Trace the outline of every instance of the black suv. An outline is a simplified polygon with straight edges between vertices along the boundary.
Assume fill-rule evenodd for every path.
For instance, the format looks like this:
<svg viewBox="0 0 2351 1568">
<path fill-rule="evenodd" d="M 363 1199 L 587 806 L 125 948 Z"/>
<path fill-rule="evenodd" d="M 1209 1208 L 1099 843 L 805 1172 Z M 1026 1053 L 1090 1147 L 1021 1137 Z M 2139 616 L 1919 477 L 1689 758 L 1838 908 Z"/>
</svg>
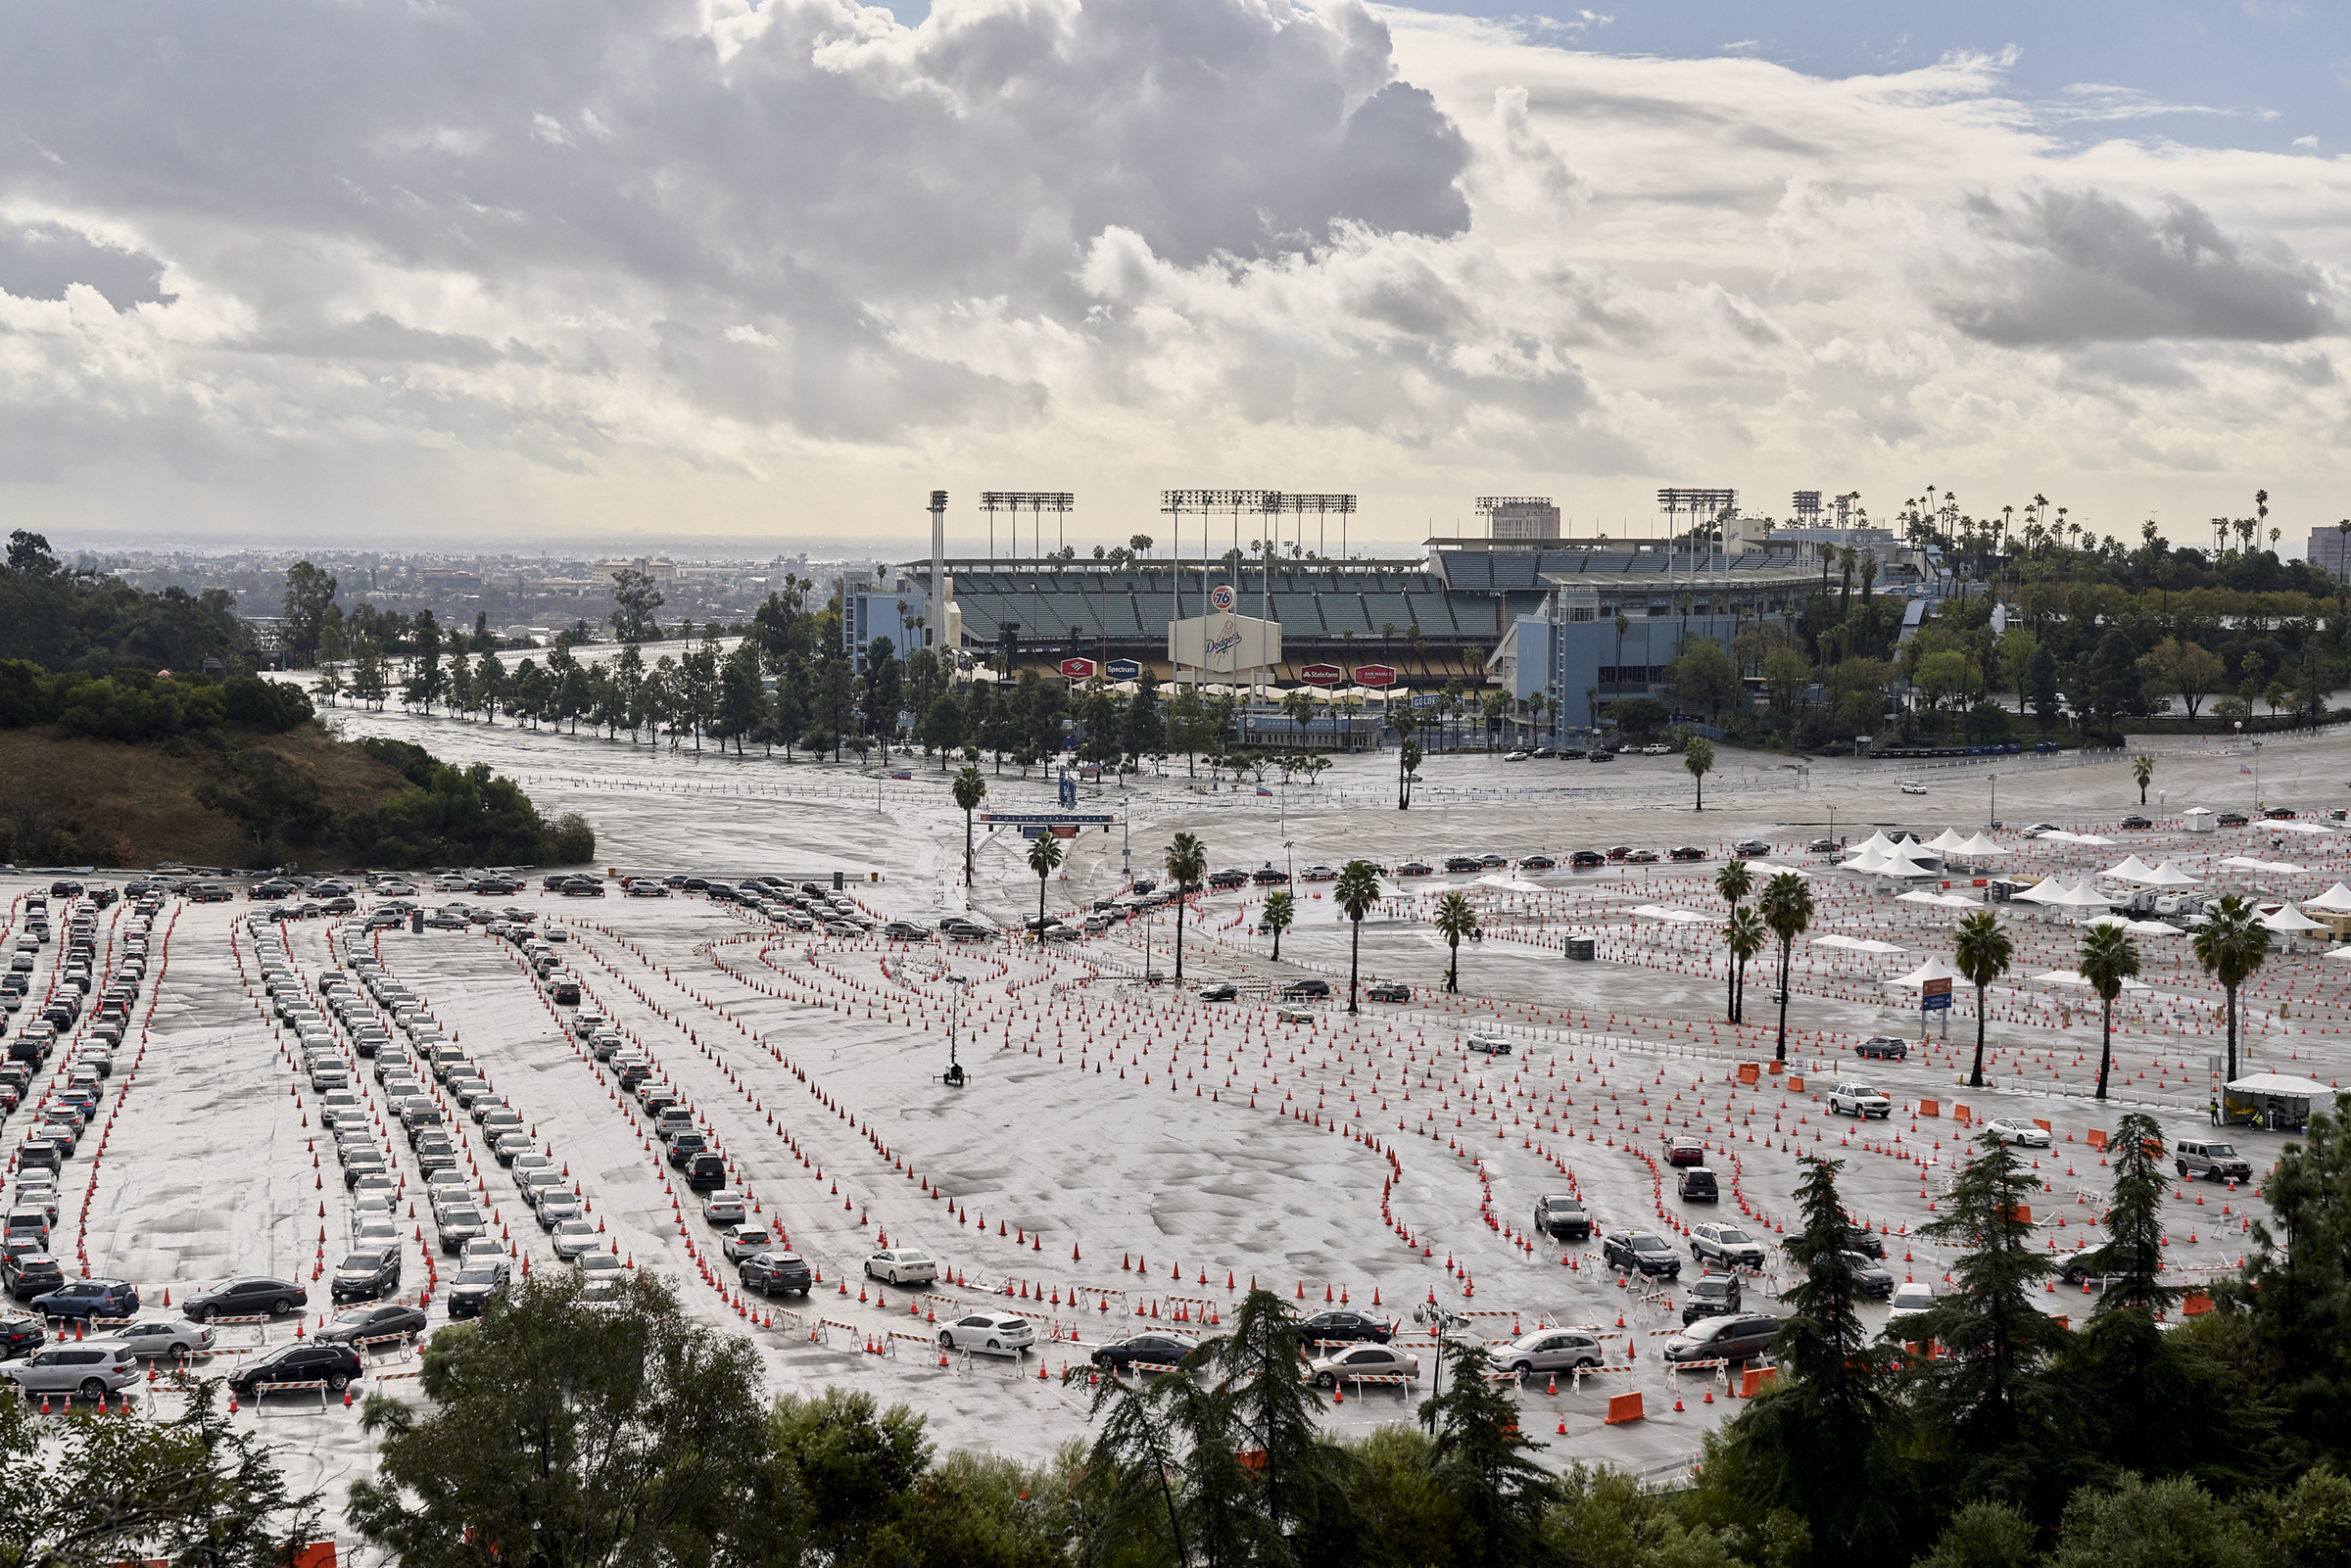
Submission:
<svg viewBox="0 0 2351 1568">
<path fill-rule="evenodd" d="M 1393 1326 L 1350 1310 L 1333 1308 L 1304 1319 L 1298 1326 L 1299 1336 L 1306 1341 L 1389 1343 L 1393 1337 Z"/>
<path fill-rule="evenodd" d="M 335 1304 L 379 1298 L 397 1291 L 401 1280 L 401 1249 L 394 1246 L 354 1253 L 346 1257 L 335 1269 L 330 1286 L 331 1299 Z"/>
<path fill-rule="evenodd" d="M 36 1316 L 0 1316 L 0 1360 L 30 1354 L 46 1343 L 46 1330 L 42 1319 Z"/>
<path fill-rule="evenodd" d="M 278 1316 L 308 1305 L 308 1291 L 298 1284 L 266 1277 L 250 1276 L 233 1279 L 214 1289 L 186 1297 L 180 1308 L 191 1321 L 207 1322 L 216 1317 Z"/>
<path fill-rule="evenodd" d="M 1538 1199 L 1534 1207 L 1533 1220 L 1536 1230 L 1554 1237 L 1588 1240 L 1591 1233 L 1591 1217 L 1579 1199 L 1567 1195 L 1555 1195 Z"/>
<path fill-rule="evenodd" d="M 1884 1060 L 1902 1061 L 1906 1060 L 1908 1046 L 1906 1041 L 1898 1037 L 1880 1035 L 1862 1041 L 1854 1048 L 1859 1057 Z"/>
<path fill-rule="evenodd" d="M 711 1152 L 695 1156 L 686 1169 L 687 1183 L 692 1192 L 707 1192 L 725 1186 L 727 1181 L 726 1163 L 722 1155 Z"/>
<path fill-rule="evenodd" d="M 349 1345 L 311 1339 L 284 1345 L 238 1368 L 227 1379 L 230 1389 L 241 1399 L 251 1402 L 258 1387 L 274 1384 L 323 1383 L 336 1394 L 363 1375 L 363 1363 L 358 1352 Z"/>
<path fill-rule="evenodd" d="M 806 1261 L 793 1253 L 770 1251 L 757 1254 L 742 1260 L 739 1267 L 739 1279 L 744 1290 L 755 1292 L 765 1298 L 793 1293 L 806 1298 L 812 1290 L 813 1273 Z"/>
<path fill-rule="evenodd" d="M 1736 1275 L 1703 1274 L 1687 1288 L 1687 1298 L 1681 1320 L 1686 1327 L 1702 1318 L 1740 1312 L 1742 1300 L 1740 1282 Z"/>
<path fill-rule="evenodd" d="M 1365 988 L 1363 995 L 1367 1001 L 1384 1003 L 1408 1003 L 1411 999 L 1411 987 L 1403 982 L 1388 981 L 1371 983 Z"/>
<path fill-rule="evenodd" d="M 1238 989 L 1232 982 L 1217 982 L 1203 988 L 1196 993 L 1197 999 L 1206 1002 L 1232 1002 L 1237 1000 Z"/>
<path fill-rule="evenodd" d="M 1332 989 L 1329 981 L 1319 977 L 1309 977 L 1290 981 L 1282 987 L 1279 995 L 1282 1000 L 1292 1000 L 1328 999 L 1332 994 Z"/>
<path fill-rule="evenodd" d="M 1618 1231 L 1604 1235 L 1602 1247 L 1604 1262 L 1618 1269 L 1638 1271 L 1646 1275 L 1679 1278 L 1681 1258 L 1659 1237 L 1653 1233 Z"/>
</svg>

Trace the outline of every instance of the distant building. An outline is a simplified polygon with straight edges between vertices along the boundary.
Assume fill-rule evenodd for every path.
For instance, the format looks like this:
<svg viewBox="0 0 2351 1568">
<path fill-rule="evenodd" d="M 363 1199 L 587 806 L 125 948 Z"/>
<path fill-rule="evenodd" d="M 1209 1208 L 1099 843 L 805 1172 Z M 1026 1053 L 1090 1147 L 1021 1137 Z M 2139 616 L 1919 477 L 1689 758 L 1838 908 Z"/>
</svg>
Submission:
<svg viewBox="0 0 2351 1568">
<path fill-rule="evenodd" d="M 927 645 L 925 630 L 920 624 L 927 612 L 927 592 L 920 587 L 897 592 L 872 591 L 843 594 L 842 641 L 854 671 L 862 675 L 867 667 L 867 650 L 876 637 L 887 637 L 896 657 L 902 660 L 915 649 Z"/>
<path fill-rule="evenodd" d="M 2351 577 L 2351 537 L 2337 527 L 2328 527 L 2312 529 L 2305 557 L 2311 566 L 2338 577 Z"/>
<path fill-rule="evenodd" d="M 613 559 L 598 562 L 597 570 L 606 583 L 616 582 L 620 571 L 632 569 L 646 576 L 655 584 L 665 586 L 676 582 L 678 574 L 675 564 L 667 560 L 638 557 L 631 559 Z"/>
</svg>

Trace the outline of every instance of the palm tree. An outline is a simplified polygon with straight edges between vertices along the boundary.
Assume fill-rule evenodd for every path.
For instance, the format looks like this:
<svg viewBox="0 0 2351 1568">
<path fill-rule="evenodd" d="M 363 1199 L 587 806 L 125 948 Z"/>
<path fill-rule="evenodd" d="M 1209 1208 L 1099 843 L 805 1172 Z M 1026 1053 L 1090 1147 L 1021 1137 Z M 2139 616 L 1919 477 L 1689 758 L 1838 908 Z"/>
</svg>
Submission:
<svg viewBox="0 0 2351 1568">
<path fill-rule="evenodd" d="M 1755 910 L 1734 908 L 1726 927 L 1726 944 L 1733 962 L 1729 1022 L 1744 1023 L 1744 977 L 1748 963 L 1765 947 L 1769 932 Z"/>
<path fill-rule="evenodd" d="M 1758 902 L 1760 918 L 1780 943 L 1782 951 L 1779 974 L 1779 1019 L 1776 1060 L 1786 1062 L 1786 1026 L 1793 940 L 1806 929 L 1813 911 L 1812 891 L 1800 876 L 1791 871 L 1775 875 L 1763 889 Z"/>
<path fill-rule="evenodd" d="M 2139 790 L 2141 807 L 2145 806 L 2147 790 L 2152 779 L 2156 765 L 2154 757 L 2150 754 L 2142 752 L 2133 759 L 2133 775 Z"/>
<path fill-rule="evenodd" d="M 1732 924 L 1736 926 L 1740 903 L 1753 892 L 1753 877 L 1748 862 L 1742 859 L 1734 859 L 1725 863 L 1717 872 L 1714 882 L 1715 889 L 1730 907 Z M 1729 979 L 1729 994 L 1726 1000 L 1726 1009 L 1732 1022 L 1738 1021 L 1739 1008 L 1738 989 L 1740 976 L 1735 969 Z"/>
<path fill-rule="evenodd" d="M 1272 893 L 1268 899 L 1262 918 L 1263 927 L 1272 933 L 1272 960 L 1278 964 L 1281 935 L 1293 924 L 1295 911 L 1294 898 L 1291 892 L 1285 890 Z"/>
<path fill-rule="evenodd" d="M 1970 1087 L 1984 1087 L 1983 1063 L 1985 1045 L 1988 986 L 2008 969 L 2013 959 L 2013 944 L 2006 930 L 1990 911 L 1982 911 L 1959 923 L 1954 933 L 1954 965 L 1978 991 L 1978 1038 L 1974 1064 L 1969 1080 Z"/>
<path fill-rule="evenodd" d="M 1348 1011 L 1351 1015 L 1359 1012 L 1356 994 L 1359 974 L 1360 930 L 1362 922 L 1379 900 L 1378 875 L 1367 861 L 1357 859 L 1346 863 L 1334 884 L 1332 896 L 1352 924 Z"/>
<path fill-rule="evenodd" d="M 2102 1043 L 2096 1096 L 2100 1101 L 2106 1098 L 2111 1058 L 2111 1025 L 2113 1001 L 2121 994 L 2126 978 L 2135 976 L 2140 971 L 2140 955 L 2128 930 L 2122 925 L 2101 925 L 2090 927 L 2080 946 L 2079 970 L 2102 1001 Z"/>
<path fill-rule="evenodd" d="M 1694 809 L 1703 813 L 1703 778 L 1713 769 L 1715 757 L 1711 744 L 1703 736 L 1691 736 L 1684 741 L 1684 769 L 1693 777 L 1697 786 L 1697 803 Z"/>
<path fill-rule="evenodd" d="M 965 813 L 967 822 L 965 867 L 967 888 L 972 885 L 974 876 L 973 814 L 987 792 L 984 778 L 976 766 L 966 765 L 953 781 L 952 793 L 956 804 Z"/>
<path fill-rule="evenodd" d="M 2206 922 L 2193 936 L 2193 951 L 2200 965 L 2224 987 L 2227 1009 L 2227 1083 L 2237 1077 L 2238 989 L 2263 963 L 2271 950 L 2271 933 L 2262 923 L 2258 907 L 2246 895 L 2231 893 L 2220 898 L 2206 908 Z"/>
<path fill-rule="evenodd" d="M 1458 992 L 1458 961 L 1459 945 L 1463 938 L 1473 935 L 1480 928 L 1477 915 L 1463 894 L 1455 892 L 1446 894 L 1438 906 L 1433 923 L 1435 928 L 1448 942 L 1450 952 L 1447 985 L 1448 992 Z"/>
<path fill-rule="evenodd" d="M 1041 943 L 1043 936 L 1045 914 L 1046 882 L 1048 877 L 1063 861 L 1063 852 L 1060 840 L 1047 832 L 1041 831 L 1032 842 L 1027 856 L 1028 863 L 1039 879 L 1039 899 L 1036 939 Z"/>
<path fill-rule="evenodd" d="M 1167 875 L 1174 883 L 1176 906 L 1176 929 L 1175 978 L 1179 984 L 1183 976 L 1183 921 L 1186 896 L 1207 874 L 1207 858 L 1204 846 L 1196 836 L 1188 832 L 1177 832 L 1167 850 L 1163 862 Z"/>
</svg>

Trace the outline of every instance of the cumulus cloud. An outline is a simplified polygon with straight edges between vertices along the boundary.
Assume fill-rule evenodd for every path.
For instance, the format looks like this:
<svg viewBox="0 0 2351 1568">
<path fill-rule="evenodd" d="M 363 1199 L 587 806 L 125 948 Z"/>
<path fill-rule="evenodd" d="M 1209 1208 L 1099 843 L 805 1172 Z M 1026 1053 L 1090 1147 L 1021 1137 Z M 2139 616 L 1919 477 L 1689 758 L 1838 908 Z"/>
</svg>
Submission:
<svg viewBox="0 0 2351 1568">
<path fill-rule="evenodd" d="M 1940 313 L 1968 335 L 2008 347 L 2194 339 L 2279 344 L 2302 342 L 2335 329 L 2335 289 L 2321 269 L 2279 246 L 2226 234 L 2204 210 L 2177 197 L 2147 211 L 2095 190 L 2040 190 L 2007 202 L 1980 195 L 1963 204 L 1963 243 L 1931 290 Z"/>
</svg>

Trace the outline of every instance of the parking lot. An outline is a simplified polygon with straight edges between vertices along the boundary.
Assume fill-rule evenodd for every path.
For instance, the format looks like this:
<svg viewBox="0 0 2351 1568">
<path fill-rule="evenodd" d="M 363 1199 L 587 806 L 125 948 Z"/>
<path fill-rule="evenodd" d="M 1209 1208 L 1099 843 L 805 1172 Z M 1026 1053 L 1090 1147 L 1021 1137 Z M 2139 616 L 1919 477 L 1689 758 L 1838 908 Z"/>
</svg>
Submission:
<svg viewBox="0 0 2351 1568">
<path fill-rule="evenodd" d="M 350 912 L 289 919 L 310 887 L 233 899 L 89 895 L 131 875 L 6 879 L 7 947 L 35 934 L 12 1046 L 85 956 L 91 986 L 9 1114 L 13 1199 L 39 1200 L 25 1143 L 39 1126 L 80 1121 L 57 1170 L 47 1248 L 61 1274 L 135 1288 L 139 1326 L 210 1311 L 209 1344 L 153 1334 L 113 1401 L 167 1404 L 176 1367 L 244 1379 L 239 1419 L 269 1420 L 330 1484 L 369 1462 L 343 1399 L 411 1382 L 415 1343 L 527 1270 L 663 1271 L 697 1312 L 752 1337 L 778 1389 L 848 1382 L 923 1409 L 941 1443 L 1041 1453 L 1083 1429 L 1084 1396 L 1059 1375 L 1097 1356 L 1145 1368 L 1220 1324 L 1253 1283 L 1319 1314 L 1334 1354 L 1378 1342 L 1420 1362 L 1367 1361 L 1325 1413 L 1338 1431 L 1395 1420 L 1435 1370 L 1434 1317 L 1531 1362 L 1513 1386 L 1554 1465 L 1581 1458 L 1669 1475 L 1742 1390 L 1719 1356 L 1667 1364 L 1709 1247 L 1747 1313 L 1773 1311 L 1799 1153 L 1832 1152 L 1887 1291 L 1940 1281 L 1950 1259 L 1916 1242 L 1974 1119 L 2049 1123 L 2036 1221 L 2059 1255 L 2091 1240 L 2106 1182 L 2087 1136 L 2139 1108 L 2183 1130 L 2203 1122 L 2216 998 L 2181 944 L 2148 938 L 2147 990 L 2117 1010 L 2117 1099 L 2089 1102 L 2099 1035 L 2077 991 L 2031 977 L 2064 969 L 2076 928 L 2010 906 L 2020 962 L 1990 1003 L 1991 1089 L 1965 1091 L 1975 999 L 1923 1043 L 1916 1004 L 1882 981 L 1940 950 L 1952 915 L 1804 856 L 1817 803 L 1760 777 L 1728 810 L 1655 824 L 1681 787 L 1660 771 L 1645 803 L 1555 799 L 1496 758 L 1432 761 L 1439 785 L 1489 799 L 1396 810 L 1144 784 L 1128 798 L 1133 872 L 1145 875 L 1176 827 L 1201 832 L 1221 870 L 1378 858 L 1389 885 L 1360 933 L 1302 877 L 1279 966 L 1258 926 L 1272 880 L 1201 894 L 1187 911 L 1180 989 L 1171 909 L 1120 910 L 1098 933 L 1038 945 L 1018 934 L 1038 894 L 1013 838 L 984 845 L 972 895 L 959 884 L 963 823 L 939 787 L 810 771 L 780 775 L 384 716 L 451 755 L 472 742 L 542 794 L 594 803 L 614 871 L 728 883 L 634 898 L 597 867 L 600 897 L 529 879 L 497 892 L 352 881 Z M 1771 975 L 1751 971 L 1746 1026 L 1723 1022 L 1727 977 L 1707 925 L 1641 911 L 1718 912 L 1709 879 L 1749 833 L 1814 876 L 1815 930 L 1898 943 L 1899 956 L 1796 944 L 1788 1070 L 1774 1072 Z M 2251 1000 L 2250 1063 L 2330 1078 L 2340 1071 L 2343 968 L 2309 949 L 2274 958 Z M 2206 1181 L 2172 1200 L 2170 1249 L 2183 1279 L 2232 1267 L 2244 1245 L 2245 1192 Z M 1049 907 L 1080 914 L 1125 888 L 1117 834 L 1093 832 L 1047 887 Z M 2125 813 L 2125 777 L 2051 773 L 2039 807 L 2087 832 Z M 2091 870 L 2126 851 L 2006 832 L 2001 876 Z M 1464 996 L 1445 996 L 1431 904 L 1445 890 L 1474 898 L 1484 933 L 1461 953 Z M 1707 859 L 1565 869 L 1573 849 L 1635 840 L 1703 847 Z M 2173 817 L 2129 843 L 2205 877 L 2222 853 Z M 2289 843 L 2303 898 L 2346 865 L 2328 834 Z M 1574 1196 L 1596 1228 L 1589 1239 L 1537 1228 L 1537 1202 Z M 1348 949 L 1360 939 L 1363 974 L 1404 994 L 1345 1012 Z M 1832 1115 L 1839 1082 L 1881 1090 L 1885 1117 Z M 1607 1243 L 1616 1231 L 1655 1236 L 1678 1272 Z M 1740 1227 L 1760 1256 L 1738 1265 L 1705 1224 Z M 1914 1049 L 1864 1065 L 1854 1047 L 1891 1034 Z M 987 1350 L 1005 1316 L 1027 1323 L 1032 1344 Z M 1492 850 L 1511 864 L 1446 873 L 1446 857 Z M 1716 1201 L 1683 1196 L 1693 1164 L 1715 1175 Z M 1330 980 L 1334 1000 L 1280 999 L 1298 980 Z M 2257 1174 L 2279 1137 L 2239 1137 Z M 1632 1393 L 1644 1419 L 1607 1423 L 1611 1400 Z M 2095 814 L 2058 788 L 2111 793 Z M 116 1328 L 118 1297 L 82 1332 Z"/>
</svg>

